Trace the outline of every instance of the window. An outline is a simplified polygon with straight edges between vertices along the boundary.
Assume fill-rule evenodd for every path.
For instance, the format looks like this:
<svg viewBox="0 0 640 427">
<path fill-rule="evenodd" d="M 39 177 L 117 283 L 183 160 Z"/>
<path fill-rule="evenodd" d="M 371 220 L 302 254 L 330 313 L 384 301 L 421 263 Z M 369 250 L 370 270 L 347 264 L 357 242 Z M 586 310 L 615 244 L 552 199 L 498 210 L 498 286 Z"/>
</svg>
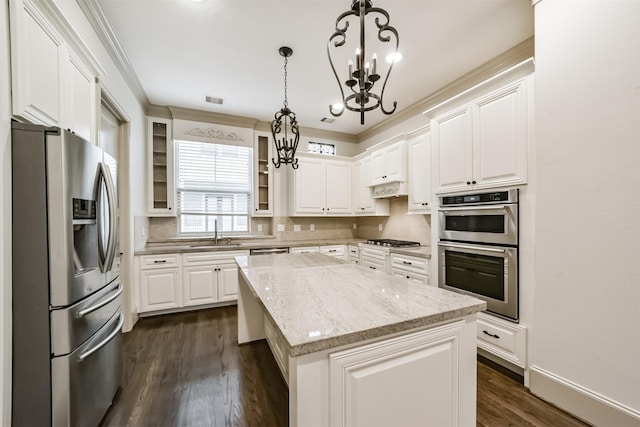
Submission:
<svg viewBox="0 0 640 427">
<path fill-rule="evenodd" d="M 248 147 L 201 142 L 176 140 L 176 184 L 179 225 L 179 234 L 200 234 L 213 233 L 217 224 L 217 232 L 234 233 L 249 232 L 252 194 L 252 148 Z"/>
<path fill-rule="evenodd" d="M 314 142 L 308 142 L 308 152 L 318 154 L 328 155 L 335 156 L 336 154 L 335 145 L 326 143 Z"/>
</svg>

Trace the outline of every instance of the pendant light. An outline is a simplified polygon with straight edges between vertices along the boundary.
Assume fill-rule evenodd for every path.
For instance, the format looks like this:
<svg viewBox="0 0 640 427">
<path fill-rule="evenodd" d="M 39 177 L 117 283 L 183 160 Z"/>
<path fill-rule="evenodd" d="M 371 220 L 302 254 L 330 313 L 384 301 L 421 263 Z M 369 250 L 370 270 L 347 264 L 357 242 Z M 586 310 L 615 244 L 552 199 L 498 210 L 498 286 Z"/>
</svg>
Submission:
<svg viewBox="0 0 640 427">
<path fill-rule="evenodd" d="M 378 73 L 377 56 L 374 52 L 369 62 L 366 56 L 365 35 L 365 29 L 366 19 L 369 18 L 370 24 L 375 24 L 377 31 L 377 38 L 380 43 L 390 43 L 395 41 L 395 50 L 389 55 L 392 59 L 397 57 L 399 43 L 398 34 L 395 28 L 389 25 L 389 14 L 384 9 L 373 7 L 371 0 L 352 0 L 351 9 L 341 14 L 336 20 L 335 31 L 328 40 L 327 49 L 330 64 L 339 86 L 341 94 L 342 104 L 329 106 L 330 113 L 336 117 L 341 116 L 345 109 L 356 112 L 360 112 L 361 124 L 364 124 L 364 113 L 379 108 L 384 114 L 389 115 L 396 111 L 397 102 L 393 101 L 393 109 L 387 110 L 383 104 L 384 92 L 394 61 L 391 61 L 379 95 L 373 92 L 376 83 L 381 77 Z M 331 48 L 337 48 L 345 46 L 350 17 L 358 17 L 360 42 L 355 51 L 355 63 L 350 60 L 344 69 L 348 69 L 347 80 L 341 82 L 331 56 Z M 350 94 L 345 98 L 345 91 Z"/>
<path fill-rule="evenodd" d="M 293 53 L 291 48 L 284 46 L 279 49 L 279 54 L 284 57 L 284 99 L 283 108 L 278 111 L 275 115 L 275 119 L 271 122 L 271 128 L 277 155 L 277 161 L 272 157 L 272 161 L 276 168 L 279 168 L 281 164 L 291 164 L 293 169 L 298 169 L 298 160 L 295 156 L 299 140 L 299 129 L 295 113 L 289 109 L 287 95 L 287 67 L 288 59 Z"/>
</svg>

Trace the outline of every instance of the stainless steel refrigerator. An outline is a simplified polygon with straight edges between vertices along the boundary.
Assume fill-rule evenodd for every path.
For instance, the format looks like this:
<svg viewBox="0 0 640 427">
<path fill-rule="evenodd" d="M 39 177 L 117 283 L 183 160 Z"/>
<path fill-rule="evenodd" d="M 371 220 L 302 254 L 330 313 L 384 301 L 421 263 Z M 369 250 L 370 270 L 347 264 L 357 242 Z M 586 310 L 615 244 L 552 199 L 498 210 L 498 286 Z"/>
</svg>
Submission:
<svg viewBox="0 0 640 427">
<path fill-rule="evenodd" d="M 119 387 L 121 367 L 121 295 L 123 288 L 119 276 L 117 177 L 117 162 L 92 143 L 61 129 L 13 122 L 12 127 L 12 213 L 13 286 L 12 425 L 20 426 L 96 426 L 104 416 Z"/>
</svg>

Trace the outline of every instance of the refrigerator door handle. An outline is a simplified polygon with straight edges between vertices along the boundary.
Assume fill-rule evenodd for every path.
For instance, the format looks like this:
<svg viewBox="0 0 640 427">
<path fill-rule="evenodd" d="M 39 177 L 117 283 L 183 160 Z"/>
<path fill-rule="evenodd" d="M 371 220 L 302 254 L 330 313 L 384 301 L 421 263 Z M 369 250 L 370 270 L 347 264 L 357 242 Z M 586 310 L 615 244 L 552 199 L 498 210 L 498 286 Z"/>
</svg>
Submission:
<svg viewBox="0 0 640 427">
<path fill-rule="evenodd" d="M 124 317 L 120 312 L 118 324 L 114 330 L 102 341 L 92 348 L 84 352 L 78 356 L 78 362 L 82 363 L 85 359 L 101 349 L 103 347 L 108 344 L 111 340 L 115 338 L 120 331 L 124 323 Z"/>
<path fill-rule="evenodd" d="M 76 315 L 76 318 L 80 319 L 90 313 L 103 307 L 113 301 L 121 295 L 124 289 L 121 282 L 116 289 L 115 294 L 110 297 L 105 299 L 94 305 L 79 311 Z"/>
<path fill-rule="evenodd" d="M 107 246 L 104 263 L 104 272 L 109 271 L 112 267 L 114 261 L 116 248 L 117 248 L 117 199 L 112 177 L 109 169 L 105 163 L 101 162 L 100 165 L 101 174 L 103 178 L 106 189 L 109 212 L 109 228 Z"/>
</svg>

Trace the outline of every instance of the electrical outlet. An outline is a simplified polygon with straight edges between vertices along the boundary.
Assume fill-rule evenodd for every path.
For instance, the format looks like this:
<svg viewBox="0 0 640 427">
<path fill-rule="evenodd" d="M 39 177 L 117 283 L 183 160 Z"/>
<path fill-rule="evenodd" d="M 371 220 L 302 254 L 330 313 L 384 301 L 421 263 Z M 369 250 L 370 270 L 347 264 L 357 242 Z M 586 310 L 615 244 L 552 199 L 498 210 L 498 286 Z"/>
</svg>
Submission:
<svg viewBox="0 0 640 427">
<path fill-rule="evenodd" d="M 300 232 L 301 230 L 301 225 L 299 224 L 294 224 L 294 232 Z"/>
<path fill-rule="evenodd" d="M 314 231 L 315 229 L 315 228 L 314 224 L 310 224 L 310 231 Z"/>
<path fill-rule="evenodd" d="M 357 228 L 357 224 L 355 223 L 353 223 L 352 227 L 355 231 Z"/>
<path fill-rule="evenodd" d="M 257 228 L 258 232 L 262 232 L 263 231 L 263 227 L 262 224 L 258 224 L 258 227 Z"/>
<path fill-rule="evenodd" d="M 283 224 L 278 224 L 277 227 L 277 231 L 280 232 L 284 232 L 285 230 L 285 225 Z"/>
<path fill-rule="evenodd" d="M 378 230 L 381 231 L 383 231 L 383 227 L 382 224 L 379 224 L 378 226 Z"/>
</svg>

